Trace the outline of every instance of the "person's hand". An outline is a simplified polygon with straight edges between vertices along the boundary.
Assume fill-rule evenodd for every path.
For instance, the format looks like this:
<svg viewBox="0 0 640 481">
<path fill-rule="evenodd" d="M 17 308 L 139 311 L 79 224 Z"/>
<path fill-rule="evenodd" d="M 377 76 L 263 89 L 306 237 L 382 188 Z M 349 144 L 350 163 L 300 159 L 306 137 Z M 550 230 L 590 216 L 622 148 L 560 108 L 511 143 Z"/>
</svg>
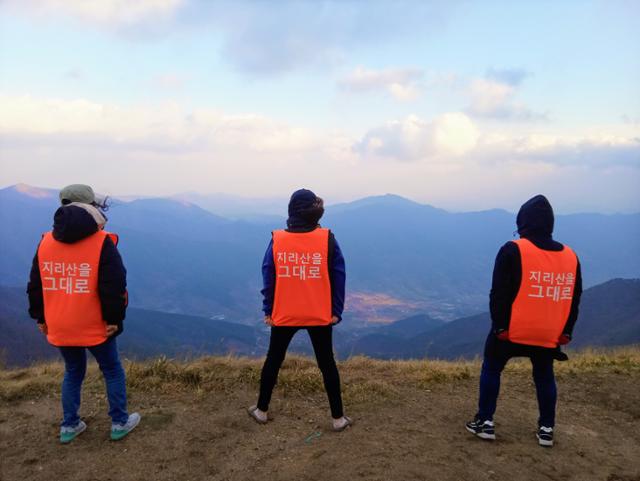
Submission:
<svg viewBox="0 0 640 481">
<path fill-rule="evenodd" d="M 569 344 L 569 343 L 571 340 L 571 336 L 568 334 L 563 334 L 559 337 L 558 344 L 560 345 L 564 345 Z"/>
<path fill-rule="evenodd" d="M 332 325 L 336 325 L 339 321 L 339 318 L 336 316 L 332 316 Z"/>
<path fill-rule="evenodd" d="M 508 341 L 509 339 L 509 335 L 508 330 L 503 329 L 496 332 L 496 336 L 499 340 L 504 341 Z"/>
<path fill-rule="evenodd" d="M 118 330 L 118 326 L 116 325 L 112 325 L 108 324 L 106 327 L 106 333 L 107 337 L 110 337 L 114 335 Z"/>
<path fill-rule="evenodd" d="M 43 335 L 48 335 L 48 327 L 46 323 L 39 323 L 37 324 L 40 331 Z"/>
<path fill-rule="evenodd" d="M 264 323 L 269 326 L 273 326 L 273 322 L 271 317 L 270 315 L 266 315 L 264 318 Z"/>
</svg>

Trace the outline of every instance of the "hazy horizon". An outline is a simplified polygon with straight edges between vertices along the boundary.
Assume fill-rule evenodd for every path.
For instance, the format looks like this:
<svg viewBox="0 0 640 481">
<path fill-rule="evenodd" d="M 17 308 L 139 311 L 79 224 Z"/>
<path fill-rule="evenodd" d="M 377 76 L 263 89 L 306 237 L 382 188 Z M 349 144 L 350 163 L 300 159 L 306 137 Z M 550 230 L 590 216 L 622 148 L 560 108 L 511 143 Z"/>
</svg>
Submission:
<svg viewBox="0 0 640 481">
<path fill-rule="evenodd" d="M 179 200 L 185 196 L 193 196 L 225 198 L 231 202 L 268 201 L 271 205 L 263 210 L 270 213 L 274 205 L 281 204 L 282 216 L 286 218 L 286 208 L 290 193 L 285 196 L 257 197 L 247 196 L 222 192 L 208 192 L 188 191 L 165 194 L 156 194 L 142 195 L 133 193 L 117 194 L 106 192 L 99 192 L 119 200 L 128 202 L 140 199 L 174 199 Z M 502 206 L 495 206 L 482 209 L 452 209 L 426 201 L 426 202 L 396 193 L 390 192 L 381 192 L 366 196 L 349 198 L 342 200 L 337 200 L 330 198 L 324 198 L 327 207 L 350 203 L 369 198 L 389 196 L 396 196 L 412 202 L 441 209 L 451 213 L 463 213 L 492 210 L 503 210 L 516 215 L 519 205 L 512 209 Z M 640 210 L 618 211 L 561 211 L 554 206 L 555 215 L 588 214 L 619 215 L 629 215 L 640 214 Z M 57 191 L 63 187 L 35 186 L 23 182 L 18 184 L 0 185 L 0 190 L 24 186 L 26 188 L 40 189 Z M 198 205 L 206 210 L 211 210 L 198 204 L 197 199 L 190 199 L 189 202 Z M 261 208 L 257 208 L 255 212 L 260 212 Z M 300 188 L 310 188 L 307 186 L 300 186 Z M 25 190 L 20 192 L 28 194 Z M 523 204 L 528 198 L 522 200 Z"/>
</svg>

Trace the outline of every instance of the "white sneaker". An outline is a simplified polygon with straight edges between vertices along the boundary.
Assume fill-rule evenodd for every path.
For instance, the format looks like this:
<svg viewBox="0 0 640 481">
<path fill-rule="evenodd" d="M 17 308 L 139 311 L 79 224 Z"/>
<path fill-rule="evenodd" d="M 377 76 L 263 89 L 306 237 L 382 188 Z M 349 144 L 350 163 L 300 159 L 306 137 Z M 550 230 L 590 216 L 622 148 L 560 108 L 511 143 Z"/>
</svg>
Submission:
<svg viewBox="0 0 640 481">
<path fill-rule="evenodd" d="M 353 426 L 354 422 L 351 418 L 347 416 L 343 416 L 342 418 L 334 419 L 332 419 L 332 427 L 333 431 L 338 432 L 343 431 L 350 426 Z"/>
<path fill-rule="evenodd" d="M 61 427 L 60 432 L 60 442 L 64 444 L 69 443 L 74 439 L 80 434 L 86 430 L 87 426 L 84 421 L 80 420 L 75 427 L 69 427 L 65 426 Z"/>
<path fill-rule="evenodd" d="M 132 413 L 125 424 L 112 424 L 111 431 L 111 440 L 117 441 L 125 437 L 140 423 L 141 417 L 138 413 Z"/>
</svg>

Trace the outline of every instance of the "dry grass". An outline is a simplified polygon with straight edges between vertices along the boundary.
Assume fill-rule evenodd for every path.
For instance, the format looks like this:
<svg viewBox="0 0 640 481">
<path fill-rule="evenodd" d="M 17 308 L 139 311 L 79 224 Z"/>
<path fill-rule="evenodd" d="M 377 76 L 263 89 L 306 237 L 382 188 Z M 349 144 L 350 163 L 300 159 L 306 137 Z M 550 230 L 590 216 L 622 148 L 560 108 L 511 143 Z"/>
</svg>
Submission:
<svg viewBox="0 0 640 481">
<path fill-rule="evenodd" d="M 129 389 L 142 392 L 231 392 L 240 387 L 258 388 L 262 360 L 228 356 L 224 357 L 204 357 L 190 362 L 178 361 L 162 357 L 142 362 L 125 361 Z M 339 363 L 345 400 L 352 404 L 381 400 L 392 397 L 405 387 L 416 387 L 425 389 L 436 385 L 470 379 L 479 375 L 480 360 L 466 361 L 413 360 L 405 361 L 383 361 L 359 356 Z M 9 370 L 0 368 L 0 401 L 6 402 L 23 399 L 33 399 L 57 393 L 63 372 L 62 362 L 35 365 L 28 368 Z M 558 377 L 573 376 L 581 373 L 618 374 L 633 376 L 640 375 L 640 346 L 606 350 L 589 350 L 572 354 L 570 362 L 556 363 Z M 307 396 L 323 392 L 322 379 L 313 359 L 300 356 L 289 356 L 285 362 L 279 376 L 278 388 L 282 396 Z M 102 377 L 93 363 L 89 368 L 85 385 L 90 391 L 99 392 L 103 391 Z M 508 365 L 507 371 L 516 375 L 530 375 L 530 364 L 526 359 L 515 360 Z"/>
</svg>

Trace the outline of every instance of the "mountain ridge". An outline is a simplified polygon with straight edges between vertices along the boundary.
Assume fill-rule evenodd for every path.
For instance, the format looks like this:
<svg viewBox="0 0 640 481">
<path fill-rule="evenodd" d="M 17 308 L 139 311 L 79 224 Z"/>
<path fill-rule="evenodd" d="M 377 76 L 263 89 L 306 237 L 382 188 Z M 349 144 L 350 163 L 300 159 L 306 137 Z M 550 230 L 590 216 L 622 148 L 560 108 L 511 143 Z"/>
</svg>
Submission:
<svg viewBox="0 0 640 481">
<path fill-rule="evenodd" d="M 452 213 L 392 195 L 360 200 L 342 207 L 327 206 L 322 223 L 334 232 L 347 261 L 347 291 L 351 307 L 344 313 L 351 326 L 366 327 L 373 315 L 378 322 L 389 322 L 421 312 L 442 320 L 450 320 L 483 311 L 490 286 L 494 257 L 500 246 L 513 237 L 515 216 L 501 209 L 466 213 Z M 130 292 L 132 303 L 141 308 L 207 317 L 220 316 L 250 325 L 260 308 L 260 267 L 272 230 L 283 227 L 284 219 L 262 219 L 258 222 L 225 219 L 189 202 L 154 198 L 115 203 L 108 213 L 108 228 L 120 234 L 120 250 L 130 275 Z M 640 238 L 640 215 L 585 215 L 556 216 L 557 239 L 570 245 L 579 255 L 583 268 L 584 285 L 588 287 L 615 277 L 640 277 L 640 247 L 635 239 Z M 56 196 L 41 198 L 27 196 L 14 189 L 2 189 L 0 193 L 0 224 L 3 230 L 0 239 L 0 285 L 19 286 L 26 284 L 31 262 L 41 234 L 51 228 L 53 212 L 57 206 Z"/>
<path fill-rule="evenodd" d="M 215 319 L 129 307 L 125 324 L 125 331 L 118 341 L 125 355 L 133 359 L 141 359 L 162 355 L 179 358 L 190 358 L 210 354 L 231 354 L 255 357 L 263 356 L 268 346 L 269 330 L 256 315 L 253 325 L 246 325 Z M 434 358 L 442 359 L 473 358 L 482 354 L 484 343 L 491 326 L 490 315 L 485 312 L 447 322 L 421 314 L 402 319 L 386 325 L 357 328 L 344 321 L 335 328 L 334 343 L 337 356 L 342 359 L 360 355 L 382 359 L 411 359 Z M 614 279 L 584 291 L 580 315 L 569 348 L 605 347 L 640 344 L 640 279 Z M 27 314 L 27 299 L 23 289 L 0 287 L 0 350 L 7 365 L 25 365 L 39 360 L 55 358 L 57 353 L 45 340 Z M 297 335 L 291 345 L 290 351 L 307 354 L 314 352 L 306 335 Z"/>
</svg>

